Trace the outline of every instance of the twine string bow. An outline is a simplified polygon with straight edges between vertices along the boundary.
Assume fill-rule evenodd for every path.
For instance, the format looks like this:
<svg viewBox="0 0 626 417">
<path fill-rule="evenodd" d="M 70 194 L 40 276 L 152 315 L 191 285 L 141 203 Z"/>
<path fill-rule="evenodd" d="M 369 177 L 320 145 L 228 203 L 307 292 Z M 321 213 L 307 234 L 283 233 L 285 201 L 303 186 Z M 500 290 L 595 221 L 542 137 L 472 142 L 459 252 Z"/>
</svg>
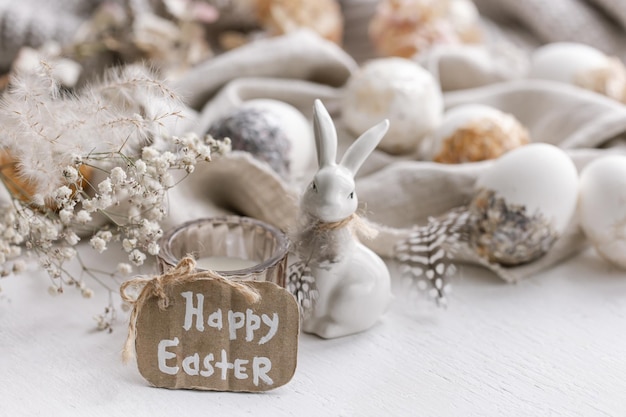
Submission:
<svg viewBox="0 0 626 417">
<path fill-rule="evenodd" d="M 379 232 L 371 224 L 356 213 L 354 213 L 349 216 L 341 220 L 334 222 L 326 222 L 318 221 L 314 226 L 317 231 L 332 231 L 341 229 L 348 226 L 352 232 L 356 232 L 357 236 L 367 239 L 374 239 Z"/>
<path fill-rule="evenodd" d="M 244 281 L 237 281 L 226 278 L 212 270 L 196 271 L 196 261 L 190 257 L 184 257 L 175 267 L 162 275 L 151 277 L 136 277 L 123 283 L 120 288 L 121 298 L 132 306 L 128 329 L 128 333 L 121 357 L 125 363 L 134 358 L 134 345 L 137 329 L 137 319 L 144 304 L 152 297 L 157 297 L 159 309 L 164 310 L 169 306 L 169 299 L 167 295 L 167 288 L 176 284 L 187 283 L 205 279 L 212 279 L 217 280 L 230 286 L 245 298 L 247 302 L 253 304 L 259 302 L 261 297 L 257 290 Z M 135 297 L 136 290 L 140 290 L 139 294 Z"/>
</svg>

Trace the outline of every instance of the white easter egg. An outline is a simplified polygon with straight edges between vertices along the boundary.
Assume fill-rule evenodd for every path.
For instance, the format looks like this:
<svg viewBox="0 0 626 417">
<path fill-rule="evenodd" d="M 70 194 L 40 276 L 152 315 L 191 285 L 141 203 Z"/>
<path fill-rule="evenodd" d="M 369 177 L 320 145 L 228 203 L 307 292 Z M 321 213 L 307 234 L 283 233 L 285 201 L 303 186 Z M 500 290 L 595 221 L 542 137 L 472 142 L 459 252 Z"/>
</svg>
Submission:
<svg viewBox="0 0 626 417">
<path fill-rule="evenodd" d="M 539 213 L 548 218 L 559 232 L 563 231 L 571 218 L 575 210 L 578 191 L 578 174 L 576 168 L 571 159 L 565 152 L 556 146 L 544 143 L 533 143 L 510 152 L 498 159 L 490 169 L 481 176 L 477 182 L 476 187 L 492 190 L 505 199 L 509 204 L 524 206 L 529 214 Z"/>
<path fill-rule="evenodd" d="M 470 205 L 473 225 L 473 243 L 478 252 L 493 261 L 508 265 L 515 265 L 531 261 L 546 253 L 565 229 L 575 212 L 578 193 L 578 174 L 575 166 L 567 154 L 555 146 L 543 143 L 533 143 L 508 152 L 496 160 L 492 166 L 481 175 L 476 184 L 477 193 Z"/>
<path fill-rule="evenodd" d="M 585 167 L 581 173 L 579 201 L 580 219 L 581 227 L 600 255 L 611 263 L 622 268 L 626 268 L 626 155 L 609 155 L 595 160 Z"/>
<path fill-rule="evenodd" d="M 443 101 L 440 87 L 431 74 L 416 63 L 404 58 L 393 57 L 372 60 L 365 64 L 348 81 L 342 106 L 343 121 L 353 134 L 360 135 L 376 123 L 386 118 L 391 122 L 389 130 L 377 148 L 392 154 L 415 152 L 422 138 L 440 124 L 443 112 Z"/>
<path fill-rule="evenodd" d="M 472 162 L 496 158 L 510 150 L 526 144 L 530 141 L 527 131 L 515 117 L 491 106 L 476 104 L 469 104 L 454 107 L 446 112 L 440 126 L 422 142 L 422 158 L 444 163 L 455 163 Z"/>
<path fill-rule="evenodd" d="M 453 0 L 449 2 L 448 18 L 456 32 L 458 33 L 462 41 L 468 43 L 475 43 L 483 37 L 481 26 L 481 21 L 479 12 L 473 1 L 469 0 Z"/>
<path fill-rule="evenodd" d="M 529 77 L 556 81 L 573 84 L 576 84 L 576 80 L 583 72 L 606 67 L 609 61 L 608 57 L 601 51 L 593 47 L 584 44 L 567 42 L 558 42 L 545 45 L 536 49 L 531 56 L 529 72 Z"/>
<path fill-rule="evenodd" d="M 311 125 L 305 116 L 295 107 L 285 102 L 272 99 L 255 99 L 246 101 L 242 104 L 241 108 L 252 108 L 269 111 L 278 117 L 280 124 L 286 135 L 291 145 L 289 153 L 291 176 L 294 179 L 298 179 L 308 170 L 315 160 L 315 151 L 313 134 Z"/>
</svg>

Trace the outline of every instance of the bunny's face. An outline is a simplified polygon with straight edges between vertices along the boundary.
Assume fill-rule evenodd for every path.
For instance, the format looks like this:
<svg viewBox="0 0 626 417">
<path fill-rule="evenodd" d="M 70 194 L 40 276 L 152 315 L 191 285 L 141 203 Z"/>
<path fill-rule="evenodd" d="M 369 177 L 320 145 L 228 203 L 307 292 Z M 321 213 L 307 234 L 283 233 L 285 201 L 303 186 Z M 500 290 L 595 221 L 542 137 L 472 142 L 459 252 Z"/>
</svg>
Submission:
<svg viewBox="0 0 626 417">
<path fill-rule="evenodd" d="M 336 162 L 337 144 L 337 134 L 332 119 L 320 100 L 316 100 L 314 107 L 314 127 L 319 169 L 302 197 L 301 204 L 303 211 L 323 222 L 328 223 L 340 221 L 349 217 L 356 211 L 358 202 L 355 192 L 355 183 L 354 178 L 359 168 L 368 156 L 376 147 L 388 129 L 390 123 L 385 120 L 365 132 L 349 146 L 339 163 Z"/>
<path fill-rule="evenodd" d="M 340 221 L 350 216 L 356 211 L 358 204 L 358 200 L 355 191 L 355 184 L 351 172 L 347 169 L 339 165 L 327 166 L 319 170 L 306 190 L 303 196 L 303 206 L 307 213 L 323 222 L 327 223 Z"/>
</svg>

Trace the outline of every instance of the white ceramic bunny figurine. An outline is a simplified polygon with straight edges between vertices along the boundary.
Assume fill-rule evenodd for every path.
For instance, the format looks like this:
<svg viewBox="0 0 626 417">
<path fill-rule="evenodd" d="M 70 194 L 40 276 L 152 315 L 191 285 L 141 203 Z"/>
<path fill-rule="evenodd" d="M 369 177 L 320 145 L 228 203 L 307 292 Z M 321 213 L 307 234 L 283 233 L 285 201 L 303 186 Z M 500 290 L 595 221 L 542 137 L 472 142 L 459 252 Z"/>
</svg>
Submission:
<svg viewBox="0 0 626 417">
<path fill-rule="evenodd" d="M 381 314 L 385 312 L 391 299 L 390 276 L 387 267 L 380 257 L 356 240 L 349 226 L 356 215 L 357 202 L 354 175 L 388 130 L 389 122 L 385 120 L 367 131 L 351 145 L 339 163 L 335 163 L 337 148 L 337 135 L 332 119 L 320 100 L 316 100 L 314 110 L 314 127 L 319 169 L 301 198 L 301 211 L 305 222 L 297 244 L 300 257 L 307 260 L 318 291 L 318 297 L 311 311 L 303 319 L 303 331 L 313 333 L 325 338 L 334 338 L 363 331 L 374 325 Z"/>
</svg>

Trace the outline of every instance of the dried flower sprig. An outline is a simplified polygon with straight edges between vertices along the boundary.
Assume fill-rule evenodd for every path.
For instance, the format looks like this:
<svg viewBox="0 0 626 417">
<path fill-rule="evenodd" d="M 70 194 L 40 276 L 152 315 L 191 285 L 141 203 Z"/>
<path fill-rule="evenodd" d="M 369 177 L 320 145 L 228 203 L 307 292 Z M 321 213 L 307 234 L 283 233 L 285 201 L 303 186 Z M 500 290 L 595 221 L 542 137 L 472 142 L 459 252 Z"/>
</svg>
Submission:
<svg viewBox="0 0 626 417">
<path fill-rule="evenodd" d="M 158 241 L 163 232 L 160 225 L 167 213 L 167 191 L 192 172 L 198 162 L 211 160 L 212 153 L 224 153 L 229 148 L 229 141 L 220 142 L 192 134 L 181 137 L 170 136 L 169 128 L 180 116 L 182 108 L 175 94 L 142 67 L 128 67 L 111 72 L 102 82 L 75 94 L 64 91 L 57 84 L 48 65 L 44 64 L 39 71 L 14 78 L 0 105 L 0 122 L 4 127 L 0 142 L 0 150 L 3 154 L 0 169 L 0 179 L 9 195 L 0 208 L 0 270 L 3 276 L 23 269 L 22 256 L 35 255 L 51 280 L 51 292 L 62 293 L 65 286 L 77 287 L 86 298 L 93 293 L 84 280 L 86 276 L 100 283 L 111 292 L 116 292 L 114 278 L 130 274 L 135 267 L 141 266 L 148 256 L 159 253 Z M 89 268 L 75 248 L 79 241 L 88 238 L 92 250 L 102 253 L 115 241 L 127 252 L 128 261 L 120 263 L 115 271 L 100 271 Z M 99 328 L 110 328 L 109 320 L 115 315 L 112 303 L 99 318 Z M 67 266 L 70 261 L 77 261 L 82 269 L 77 277 Z"/>
</svg>

